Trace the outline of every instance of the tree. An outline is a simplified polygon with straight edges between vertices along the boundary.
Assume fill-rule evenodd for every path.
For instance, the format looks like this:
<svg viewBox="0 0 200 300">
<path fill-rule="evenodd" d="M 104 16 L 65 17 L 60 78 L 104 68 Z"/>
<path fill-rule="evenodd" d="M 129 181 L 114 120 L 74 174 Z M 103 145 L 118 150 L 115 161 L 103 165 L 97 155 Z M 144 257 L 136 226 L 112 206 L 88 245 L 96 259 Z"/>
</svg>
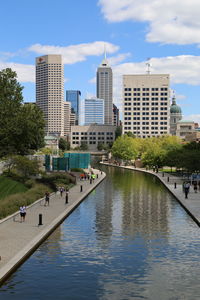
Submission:
<svg viewBox="0 0 200 300">
<path fill-rule="evenodd" d="M 115 131 L 115 139 L 116 139 L 120 136 L 122 135 L 122 126 L 117 126 L 116 130 Z"/>
<path fill-rule="evenodd" d="M 129 137 L 135 138 L 135 135 L 130 131 L 129 131 L 125 134 Z"/>
<path fill-rule="evenodd" d="M 45 122 L 43 118 L 43 114 L 42 112 L 37 105 L 33 104 L 28 104 L 26 105 L 22 105 L 16 118 L 17 120 L 17 128 L 15 134 L 15 136 L 13 136 L 13 140 L 15 144 L 16 153 L 22 155 L 28 154 L 33 150 L 37 150 L 45 145 L 44 142 L 44 134 L 45 136 L 44 130 Z"/>
<path fill-rule="evenodd" d="M 69 150 L 70 148 L 70 143 L 63 138 L 60 138 L 59 141 L 59 149 L 63 150 L 61 151 Z"/>
<path fill-rule="evenodd" d="M 97 148 L 100 152 L 101 151 L 104 149 L 104 146 L 102 142 L 99 142 L 97 146 Z"/>
<path fill-rule="evenodd" d="M 85 151 L 88 150 L 88 146 L 86 142 L 81 142 L 80 149 L 81 150 Z"/>
<path fill-rule="evenodd" d="M 118 138 L 115 142 L 114 142 L 111 150 L 112 154 L 114 157 L 128 161 L 132 160 L 136 158 L 138 154 L 138 150 L 136 146 L 133 141 L 135 140 L 131 137 L 126 136 L 128 135 L 124 135 L 119 137 Z"/>
<path fill-rule="evenodd" d="M 29 176 L 35 175 L 39 173 L 39 164 L 37 160 L 31 160 L 25 156 L 15 155 L 13 156 L 12 156 L 7 159 L 9 166 L 9 172 L 13 172 L 16 173 L 25 180 L 26 180 L 31 177 Z"/>
<path fill-rule="evenodd" d="M 44 145 L 44 128 L 45 124 L 42 113 L 39 108 L 35 105 L 23 105 L 23 99 L 22 92 L 23 88 L 17 81 L 16 77 L 16 73 L 9 69 L 4 70 L 0 71 L 0 157 L 11 154 L 20 154 L 22 155 L 30 153 L 32 150 L 36 150 L 40 148 Z"/>
<path fill-rule="evenodd" d="M 22 93 L 23 87 L 22 88 L 16 79 L 16 73 L 11 70 L 10 68 L 0 71 L 0 157 L 8 153 L 11 153 L 15 151 L 15 144 L 13 140 L 13 137 L 16 131 L 17 127 L 17 116 L 19 112 L 23 99 Z"/>
</svg>

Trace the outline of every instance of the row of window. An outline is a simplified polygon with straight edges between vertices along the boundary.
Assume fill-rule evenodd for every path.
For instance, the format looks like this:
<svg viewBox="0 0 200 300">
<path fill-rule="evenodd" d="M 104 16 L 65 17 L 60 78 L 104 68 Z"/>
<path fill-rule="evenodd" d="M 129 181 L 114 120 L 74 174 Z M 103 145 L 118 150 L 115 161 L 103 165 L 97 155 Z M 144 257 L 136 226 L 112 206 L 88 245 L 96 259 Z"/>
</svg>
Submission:
<svg viewBox="0 0 200 300">
<path fill-rule="evenodd" d="M 87 136 L 83 137 L 85 136 L 81 137 L 81 140 L 89 140 L 87 139 L 92 140 L 96 140 L 97 138 L 95 137 L 90 136 L 92 137 L 85 137 Z M 79 137 L 73 136 L 72 139 L 75 140 L 79 140 Z M 113 137 L 108 137 L 110 136 L 106 137 L 106 140 L 113 140 Z M 99 137 L 98 136 L 98 140 L 105 140 L 105 138 L 103 137 Z"/>
<path fill-rule="evenodd" d="M 129 102 L 125 102 L 124 105 L 127 106 L 131 106 L 131 105 L 135 106 L 139 106 L 142 105 L 140 106 L 144 105 L 142 106 L 147 105 L 148 107 L 151 103 L 152 106 L 157 105 L 158 107 L 159 103 L 161 105 L 168 105 L 168 103 L 166 102 L 159 102 L 161 103 L 155 102 L 150 102 L 152 103 L 146 102 L 141 103 L 139 102 L 133 102 L 135 103 Z"/>
<path fill-rule="evenodd" d="M 95 134 L 101 135 L 105 135 L 103 134 L 109 135 L 113 135 L 113 132 L 73 132 L 72 135 L 81 135 L 79 134 L 84 135 L 88 135 L 86 134 L 91 135 L 97 135 Z"/>
<path fill-rule="evenodd" d="M 149 90 L 154 91 L 160 91 L 158 90 L 162 91 L 166 91 L 169 89 L 166 87 L 163 87 L 159 88 L 124 88 L 124 91 L 133 91 L 131 90 L 136 91 L 142 91 L 140 90 L 145 91 L 151 91 Z"/>
<path fill-rule="evenodd" d="M 159 96 L 159 93 L 156 93 L 152 92 L 154 93 L 149 94 L 151 93 L 140 93 L 142 94 L 138 93 L 133 93 L 133 96 Z M 166 92 L 160 92 L 160 95 L 162 96 L 166 96 L 169 94 Z M 132 93 L 124 93 L 124 96 L 132 96 Z"/>
<path fill-rule="evenodd" d="M 139 114 L 145 115 L 149 115 L 149 112 L 141 112 L 143 113 L 137 112 L 132 112 L 134 113 L 128 112 L 126 112 L 123 114 L 127 116 L 128 115 L 141 115 Z M 167 115 L 167 112 L 160 112 L 159 115 Z M 158 115 L 158 112 L 151 112 L 151 115 Z"/>
<path fill-rule="evenodd" d="M 166 131 L 159 131 L 161 132 L 155 131 L 157 132 L 151 131 L 152 136 L 154 134 L 167 134 L 168 132 L 166 127 L 163 127 L 159 129 L 164 130 Z M 134 127 L 133 130 L 139 130 L 137 131 L 133 131 L 133 134 L 137 135 L 140 134 L 139 129 L 136 127 Z M 126 131 L 132 131 L 132 128 L 130 126 L 126 127 L 128 126 L 124 127 L 124 131 L 126 134 Z M 144 130 L 151 130 L 147 128 L 149 127 L 142 127 L 143 132 L 141 133 L 145 134 L 149 134 L 149 131 L 145 132 Z M 153 130 L 160 130 L 156 127 L 155 126 Z M 143 137 L 145 137 L 144 135 Z"/>
<path fill-rule="evenodd" d="M 140 100 L 145 101 L 168 101 L 168 98 L 166 97 L 159 97 L 161 98 L 155 97 L 151 97 L 153 98 L 124 98 L 124 101 L 142 101 Z"/>
</svg>

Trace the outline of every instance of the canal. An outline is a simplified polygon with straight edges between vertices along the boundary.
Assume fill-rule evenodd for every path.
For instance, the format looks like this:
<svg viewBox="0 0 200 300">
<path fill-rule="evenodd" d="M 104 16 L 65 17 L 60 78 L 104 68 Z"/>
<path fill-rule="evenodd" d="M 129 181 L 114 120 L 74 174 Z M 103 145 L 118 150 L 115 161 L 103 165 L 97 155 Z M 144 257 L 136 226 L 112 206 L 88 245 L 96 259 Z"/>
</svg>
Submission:
<svg viewBox="0 0 200 300">
<path fill-rule="evenodd" d="M 160 300 L 191 300 L 200 299 L 199 279 L 200 275 L 200 245 L 199 228 L 192 220 L 174 198 L 157 179 L 150 175 L 126 170 L 105 167 L 107 177 L 64 222 L 37 250 L 5 283 L 0 289 L 0 299 L 27 299 L 31 300 L 42 299 L 97 300 L 119 300 L 137 299 Z"/>
</svg>

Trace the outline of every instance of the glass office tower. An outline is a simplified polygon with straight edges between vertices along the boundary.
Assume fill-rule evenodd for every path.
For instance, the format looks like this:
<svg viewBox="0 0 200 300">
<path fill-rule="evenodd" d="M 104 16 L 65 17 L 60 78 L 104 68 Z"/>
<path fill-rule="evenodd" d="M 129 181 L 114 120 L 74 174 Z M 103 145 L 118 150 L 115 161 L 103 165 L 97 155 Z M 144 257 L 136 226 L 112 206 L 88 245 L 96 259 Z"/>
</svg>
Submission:
<svg viewBox="0 0 200 300">
<path fill-rule="evenodd" d="M 78 90 L 67 90 L 66 93 L 66 101 L 72 102 L 71 103 L 72 114 L 73 113 L 75 113 L 76 117 L 76 125 L 80 124 L 79 123 L 79 112 L 80 100 L 81 92 Z"/>
<path fill-rule="evenodd" d="M 85 115 L 85 119 L 84 123 L 85 125 L 96 124 L 104 124 L 104 99 L 100 99 L 96 98 L 94 99 L 85 99 L 84 101 Z"/>
</svg>

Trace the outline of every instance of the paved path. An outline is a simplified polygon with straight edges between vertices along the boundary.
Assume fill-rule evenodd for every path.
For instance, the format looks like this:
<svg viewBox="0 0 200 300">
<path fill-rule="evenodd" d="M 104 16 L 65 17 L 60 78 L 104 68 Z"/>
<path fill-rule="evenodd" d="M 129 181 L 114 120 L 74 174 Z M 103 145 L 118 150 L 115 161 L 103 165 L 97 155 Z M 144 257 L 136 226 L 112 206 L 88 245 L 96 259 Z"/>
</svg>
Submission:
<svg viewBox="0 0 200 300">
<path fill-rule="evenodd" d="M 152 171 L 148 171 L 145 169 L 141 168 L 137 168 L 130 166 L 117 166 L 114 164 L 103 163 L 103 164 L 108 165 L 114 166 L 116 167 L 129 169 L 142 172 L 148 173 L 153 175 L 159 178 L 160 180 L 167 188 L 176 198 L 179 202 L 190 215 L 199 226 L 200 226 L 200 190 L 196 194 L 194 191 L 192 186 L 190 187 L 190 191 L 188 195 L 188 199 L 185 199 L 185 194 L 184 196 L 182 185 L 184 180 L 186 179 L 181 179 L 180 177 L 176 177 L 168 174 L 169 173 L 164 173 L 164 178 L 163 176 L 163 172 L 160 172 L 156 173 Z M 175 186 L 175 182 L 176 184 L 176 189 Z"/>
<path fill-rule="evenodd" d="M 94 173 L 99 175 L 90 185 L 90 180 L 83 181 L 77 180 L 77 185 L 70 189 L 68 198 L 70 199 L 67 205 L 65 202 L 65 192 L 62 197 L 58 194 L 53 193 L 50 198 L 50 205 L 45 207 L 44 204 L 44 199 L 39 200 L 34 204 L 31 205 L 27 210 L 27 214 L 25 222 L 21 223 L 19 213 L 0 221 L 0 254 L 1 258 L 0 263 L 0 282 L 2 282 L 19 264 L 23 260 L 32 253 L 35 248 L 65 219 L 67 215 L 71 213 L 79 204 L 105 177 L 105 173 L 101 173 L 100 171 L 94 170 Z M 42 226 L 38 226 L 39 220 L 39 214 L 42 214 L 43 224 Z M 83 191 L 80 193 L 80 187 L 82 184 Z"/>
</svg>

